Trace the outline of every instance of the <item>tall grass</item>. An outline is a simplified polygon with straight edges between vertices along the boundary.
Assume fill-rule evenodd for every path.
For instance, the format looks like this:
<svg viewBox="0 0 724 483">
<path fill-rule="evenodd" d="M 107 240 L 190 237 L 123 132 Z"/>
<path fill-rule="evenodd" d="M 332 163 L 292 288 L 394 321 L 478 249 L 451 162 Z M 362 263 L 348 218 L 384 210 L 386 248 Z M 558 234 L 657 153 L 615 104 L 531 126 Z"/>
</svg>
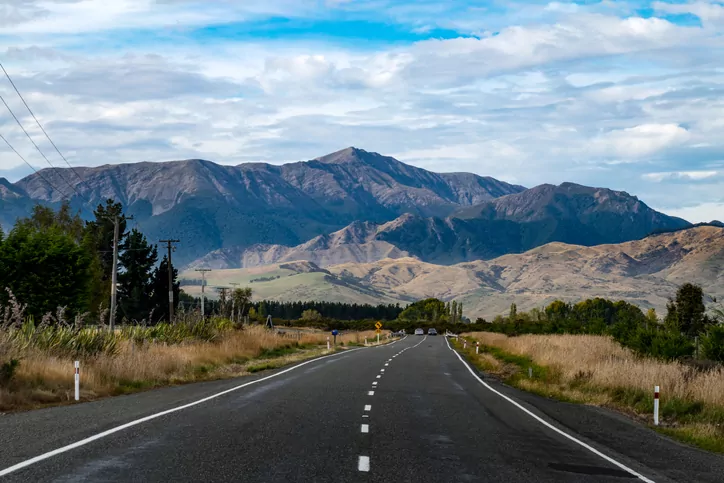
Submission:
<svg viewBox="0 0 724 483">
<path fill-rule="evenodd" d="M 236 327 L 227 319 L 216 318 L 206 319 L 185 317 L 172 324 L 122 326 L 113 332 L 106 327 L 84 327 L 80 324 L 69 324 L 61 319 L 45 320 L 37 325 L 29 318 L 18 324 L 16 316 L 11 323 L 4 323 L 0 330 L 0 364 L 20 361 L 12 367 L 12 376 L 0 380 L 0 411 L 18 409 L 69 401 L 73 393 L 73 361 L 81 360 L 81 399 L 89 399 L 135 391 L 141 389 L 192 381 L 236 376 L 274 367 L 327 352 L 328 333 L 308 330 L 285 334 L 259 326 Z M 374 331 L 359 333 L 347 333 L 337 337 L 338 346 L 354 345 L 368 337 L 372 342 Z"/>
<path fill-rule="evenodd" d="M 655 384 L 660 386 L 661 396 L 662 431 L 706 449 L 724 452 L 724 368 L 717 366 L 702 368 L 678 362 L 665 362 L 655 359 L 638 356 L 609 337 L 592 335 L 526 335 L 511 337 L 497 333 L 480 332 L 465 335 L 481 342 L 484 352 L 475 359 L 481 368 L 497 374 L 519 387 L 549 396 L 554 396 L 564 400 L 611 406 L 637 414 L 650 423 L 653 409 L 653 392 Z M 533 378 L 527 378 L 527 366 L 534 370 Z M 468 356 L 475 357 L 468 350 Z"/>
<path fill-rule="evenodd" d="M 660 385 L 663 393 L 670 397 L 724 405 L 724 369 L 720 367 L 702 370 L 677 362 L 662 362 L 654 359 L 638 357 L 630 350 L 622 347 L 610 337 L 590 335 L 526 335 L 514 337 L 491 333 L 474 333 L 473 337 L 485 345 L 501 348 L 507 352 L 530 357 L 535 363 L 555 369 L 565 382 L 579 382 L 584 377 L 591 385 L 608 388 L 624 388 L 652 392 L 654 385 Z"/>
</svg>

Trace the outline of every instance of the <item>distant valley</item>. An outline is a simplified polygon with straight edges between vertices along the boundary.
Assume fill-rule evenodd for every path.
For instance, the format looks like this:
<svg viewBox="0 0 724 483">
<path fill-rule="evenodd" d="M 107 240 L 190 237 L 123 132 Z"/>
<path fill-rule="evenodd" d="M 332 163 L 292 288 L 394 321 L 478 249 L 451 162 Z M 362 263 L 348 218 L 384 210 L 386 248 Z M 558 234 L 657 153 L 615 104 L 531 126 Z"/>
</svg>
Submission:
<svg viewBox="0 0 724 483">
<path fill-rule="evenodd" d="M 291 262 L 244 269 L 216 270 L 208 273 L 210 286 L 239 282 L 251 286 L 257 299 L 294 300 L 323 300 L 356 303 L 405 303 L 427 297 L 438 297 L 444 300 L 457 300 L 463 303 L 468 318 L 484 317 L 490 319 L 506 312 L 513 301 L 522 310 L 543 306 L 557 299 L 574 302 L 589 297 L 601 297 L 632 302 L 644 308 L 655 307 L 661 314 L 665 309 L 666 302 L 680 284 L 690 282 L 700 284 L 709 297 L 724 297 L 724 228 L 708 226 L 688 229 L 650 237 L 637 241 L 588 247 L 553 242 L 520 254 L 510 254 L 486 261 L 479 261 L 450 265 L 436 265 L 413 258 L 385 259 L 370 263 L 344 263 L 322 267 L 310 262 Z M 200 289 L 198 285 L 186 285 L 183 290 L 198 295 Z M 182 274 L 182 278 L 195 279 L 197 272 L 189 271 Z"/>
</svg>

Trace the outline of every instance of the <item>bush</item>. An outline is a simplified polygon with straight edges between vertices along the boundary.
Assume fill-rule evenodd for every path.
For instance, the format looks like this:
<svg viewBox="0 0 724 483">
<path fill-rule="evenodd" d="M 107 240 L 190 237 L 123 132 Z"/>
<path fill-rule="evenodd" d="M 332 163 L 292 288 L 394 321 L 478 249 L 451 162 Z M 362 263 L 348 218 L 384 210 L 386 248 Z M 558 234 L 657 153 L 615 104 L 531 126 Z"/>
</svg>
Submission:
<svg viewBox="0 0 724 483">
<path fill-rule="evenodd" d="M 724 325 L 716 325 L 711 327 L 710 327 L 701 339 L 701 347 L 703 356 L 707 359 L 719 362 L 724 362 Z"/>
<path fill-rule="evenodd" d="M 7 386 L 11 381 L 14 376 L 17 369 L 20 363 L 18 359 L 12 359 L 7 362 L 0 365 L 0 387 Z"/>
</svg>

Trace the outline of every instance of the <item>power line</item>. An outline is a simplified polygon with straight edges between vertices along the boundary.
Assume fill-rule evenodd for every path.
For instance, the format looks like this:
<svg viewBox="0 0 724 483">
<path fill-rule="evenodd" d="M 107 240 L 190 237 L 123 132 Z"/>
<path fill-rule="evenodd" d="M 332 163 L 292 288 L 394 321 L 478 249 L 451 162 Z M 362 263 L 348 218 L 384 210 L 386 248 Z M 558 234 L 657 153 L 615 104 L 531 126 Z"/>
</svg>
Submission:
<svg viewBox="0 0 724 483">
<path fill-rule="evenodd" d="M 0 139 L 2 139 L 15 154 L 26 164 L 42 179 L 51 187 L 55 190 L 61 193 L 64 199 L 69 197 L 61 190 L 54 185 L 43 175 L 30 164 L 10 143 L 1 133 L 0 135 Z"/>
<path fill-rule="evenodd" d="M 50 166 L 57 171 L 57 169 L 50 161 L 47 157 L 38 146 L 29 134 L 13 111 L 2 96 L 0 94 L 0 99 L 15 120 L 18 125 L 37 150 Z M 58 171 L 59 177 L 84 200 L 85 199 L 78 191 L 74 186 L 70 184 L 68 180 L 64 178 L 62 174 Z"/>
<path fill-rule="evenodd" d="M 87 184 L 65 157 L 50 137 L 29 106 L 1 62 L 0 63 L 0 67 L 21 100 L 45 136 L 60 156 L 82 183 L 86 184 L 86 188 L 90 188 Z"/>
</svg>

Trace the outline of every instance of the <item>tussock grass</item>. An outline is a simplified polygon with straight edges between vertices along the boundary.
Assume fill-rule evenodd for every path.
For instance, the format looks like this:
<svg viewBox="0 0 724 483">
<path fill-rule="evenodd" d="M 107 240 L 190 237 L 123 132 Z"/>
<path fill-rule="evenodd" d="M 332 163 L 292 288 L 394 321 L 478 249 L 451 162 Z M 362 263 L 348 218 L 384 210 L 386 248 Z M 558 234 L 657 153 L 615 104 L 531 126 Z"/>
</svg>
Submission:
<svg viewBox="0 0 724 483">
<path fill-rule="evenodd" d="M 606 336 L 584 335 L 527 335 L 512 337 L 496 333 L 481 332 L 463 335 L 470 340 L 481 341 L 481 353 L 478 357 L 469 348 L 465 353 L 481 369 L 499 376 L 508 382 L 522 389 L 549 397 L 574 402 L 613 407 L 633 415 L 643 421 L 651 423 L 653 408 L 653 387 L 658 384 L 661 388 L 661 431 L 706 449 L 724 452 L 724 368 L 718 367 L 704 370 L 678 362 L 666 362 L 638 356 Z M 528 367 L 533 368 L 533 378 L 528 377 Z"/>
<path fill-rule="evenodd" d="M 223 324 L 210 336 L 210 331 L 201 331 L 201 335 L 180 337 L 187 329 L 172 328 L 162 329 L 146 327 L 122 328 L 114 335 L 116 343 L 113 351 L 100 351 L 91 355 L 63 350 L 50 350 L 47 346 L 31 343 L 20 345 L 9 341 L 8 332 L 0 332 L 0 349 L 7 350 L 2 356 L 17 358 L 20 362 L 12 379 L 6 384 L 0 386 L 0 411 L 16 410 L 69 401 L 73 398 L 73 360 L 81 360 L 81 398 L 87 400 L 172 384 L 242 375 L 282 366 L 289 363 L 327 353 L 326 344 L 328 334 L 324 332 L 304 331 L 292 338 L 258 326 L 245 327 L 242 331 Z M 354 343 L 375 332 L 345 334 L 337 337 L 338 343 Z"/>
</svg>

